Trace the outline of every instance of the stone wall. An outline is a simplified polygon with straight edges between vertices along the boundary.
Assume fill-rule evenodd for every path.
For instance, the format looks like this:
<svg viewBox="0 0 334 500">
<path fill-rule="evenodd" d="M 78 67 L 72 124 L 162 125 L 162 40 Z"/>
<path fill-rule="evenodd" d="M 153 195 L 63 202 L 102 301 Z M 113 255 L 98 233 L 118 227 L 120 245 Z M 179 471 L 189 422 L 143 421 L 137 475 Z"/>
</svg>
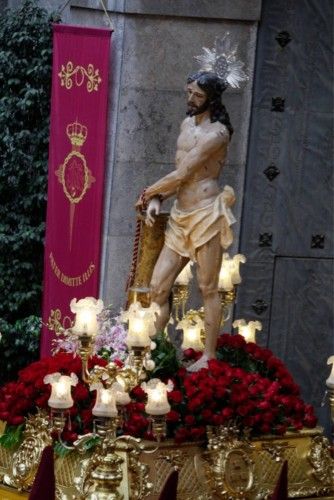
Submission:
<svg viewBox="0 0 334 500">
<path fill-rule="evenodd" d="M 135 222 L 134 204 L 138 195 L 145 186 L 153 182 L 174 168 L 175 143 L 186 108 L 184 88 L 187 75 L 198 68 L 194 56 L 200 54 L 203 46 L 212 47 L 216 36 L 222 36 L 227 30 L 239 43 L 240 58 L 245 62 L 250 79 L 240 91 L 228 90 L 224 95 L 224 102 L 230 115 L 235 131 L 230 148 L 228 159 L 221 180 L 222 185 L 231 184 L 237 193 L 235 212 L 238 222 L 235 226 L 236 240 L 233 251 L 237 249 L 245 170 L 250 114 L 257 27 L 261 9 L 261 0 L 226 0 L 222 1 L 180 0 L 159 1 L 155 0 L 113 0 L 105 3 L 114 28 L 111 56 L 107 165 L 101 270 L 101 296 L 106 303 L 112 303 L 116 313 L 124 303 L 126 281 L 131 261 Z M 91 26 L 105 26 L 108 21 L 98 0 L 72 0 L 66 5 L 66 1 L 49 0 L 39 2 L 50 10 L 63 6 L 62 22 Z M 9 0 L 9 6 L 21 4 L 16 0 Z"/>
</svg>

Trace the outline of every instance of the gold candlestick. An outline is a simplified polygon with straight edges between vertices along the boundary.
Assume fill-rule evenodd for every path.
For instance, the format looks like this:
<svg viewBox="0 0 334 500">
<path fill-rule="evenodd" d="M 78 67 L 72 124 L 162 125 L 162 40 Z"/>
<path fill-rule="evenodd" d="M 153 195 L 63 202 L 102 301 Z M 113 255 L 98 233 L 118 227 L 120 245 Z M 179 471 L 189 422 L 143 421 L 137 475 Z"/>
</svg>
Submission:
<svg viewBox="0 0 334 500">
<path fill-rule="evenodd" d="M 88 369 L 88 360 L 92 352 L 92 337 L 88 335 L 86 334 L 88 333 L 84 333 L 78 336 L 78 337 L 80 344 L 78 351 L 82 361 L 82 379 L 85 383 L 89 384 L 90 382 L 90 375 Z"/>
<path fill-rule="evenodd" d="M 182 317 L 184 316 L 185 312 L 185 308 L 187 301 L 189 297 L 189 292 L 188 285 L 175 283 L 173 287 L 173 305 L 174 307 L 176 320 L 180 320 L 179 313 L 179 309 L 181 306 L 181 313 Z"/>
<path fill-rule="evenodd" d="M 152 433 L 153 435 L 157 440 L 159 443 L 166 435 L 166 416 L 164 415 L 150 415 L 150 417 L 152 425 Z"/>
<path fill-rule="evenodd" d="M 222 310 L 222 314 L 221 327 L 223 327 L 224 323 L 229 319 L 230 315 L 230 307 L 234 302 L 236 298 L 236 288 L 235 284 L 231 290 L 218 290 L 221 302 Z"/>
</svg>

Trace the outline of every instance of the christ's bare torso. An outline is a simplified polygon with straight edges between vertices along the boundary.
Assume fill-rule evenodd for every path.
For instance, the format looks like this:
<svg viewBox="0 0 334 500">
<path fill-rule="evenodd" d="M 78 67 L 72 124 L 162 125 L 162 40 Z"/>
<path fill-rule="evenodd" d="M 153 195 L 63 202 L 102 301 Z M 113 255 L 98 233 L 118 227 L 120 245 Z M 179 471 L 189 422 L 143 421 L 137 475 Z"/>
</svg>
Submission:
<svg viewBox="0 0 334 500">
<path fill-rule="evenodd" d="M 195 117 L 188 117 L 183 122 L 181 126 L 181 131 L 177 141 L 176 162 L 176 170 L 186 155 L 194 148 L 195 148 L 200 140 L 205 140 L 205 135 L 215 133 L 223 136 L 221 147 L 217 150 L 213 151 L 203 164 L 189 179 L 182 182 L 177 191 L 177 207 L 182 210 L 192 210 L 203 207 L 215 199 L 219 192 L 218 178 L 227 153 L 228 133 L 227 128 L 219 122 L 212 123 L 209 119 L 196 126 Z M 224 142 L 224 136 L 226 136 L 226 140 Z"/>
</svg>

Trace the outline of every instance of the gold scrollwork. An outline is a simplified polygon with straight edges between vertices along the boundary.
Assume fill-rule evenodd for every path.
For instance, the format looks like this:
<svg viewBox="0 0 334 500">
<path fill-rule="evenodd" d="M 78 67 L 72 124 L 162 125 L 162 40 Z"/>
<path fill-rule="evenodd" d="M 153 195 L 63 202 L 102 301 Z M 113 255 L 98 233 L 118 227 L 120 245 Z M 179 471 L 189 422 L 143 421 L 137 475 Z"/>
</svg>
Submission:
<svg viewBox="0 0 334 500">
<path fill-rule="evenodd" d="M 52 308 L 47 322 L 45 325 L 49 330 L 53 331 L 57 334 L 61 334 L 65 330 L 69 328 L 73 325 L 73 323 L 70 317 L 65 315 L 63 319 L 62 318 L 62 314 L 59 308 L 54 310 Z"/>
<path fill-rule="evenodd" d="M 331 458 L 329 452 L 329 442 L 327 438 L 320 435 L 313 437 L 308 457 L 308 459 L 313 469 L 313 473 L 314 477 L 324 485 L 334 485 L 334 462 Z"/>
<path fill-rule="evenodd" d="M 252 446 L 246 438 L 240 439 L 239 434 L 237 429 L 233 427 L 222 427 L 214 428 L 210 427 L 207 429 L 208 441 L 208 449 L 203 453 L 202 457 L 204 464 L 203 470 L 205 476 L 205 481 L 208 485 L 210 490 L 220 498 L 225 499 L 245 499 L 254 487 L 254 463 L 251 457 Z M 195 472 L 198 473 L 199 467 L 198 465 Z"/>
<path fill-rule="evenodd" d="M 174 450 L 167 452 L 169 453 L 163 452 L 159 453 L 158 458 L 158 460 L 162 460 L 171 464 L 174 469 L 177 470 L 181 470 L 185 460 L 185 455 L 179 450 Z"/>
<path fill-rule="evenodd" d="M 281 462 L 283 459 L 285 450 L 289 449 L 294 447 L 290 446 L 288 442 L 284 442 L 274 443 L 266 442 L 268 443 L 262 443 L 262 449 L 269 453 L 269 454 L 273 459 L 273 460 L 277 462 Z"/>
<path fill-rule="evenodd" d="M 77 87 L 81 87 L 87 77 L 87 82 L 86 87 L 88 92 L 98 91 L 99 85 L 101 83 L 102 79 L 99 73 L 99 69 L 95 69 L 93 64 L 88 64 L 87 69 L 80 65 L 74 66 L 73 61 L 68 61 L 66 65 L 61 65 L 61 70 L 58 74 L 62 86 L 69 90 L 73 87 L 73 82 Z"/>
<path fill-rule="evenodd" d="M 26 427 L 24 433 L 24 437 L 23 441 L 13 456 L 11 464 L 11 470 L 9 474 L 5 474 L 4 478 L 4 482 L 8 485 L 18 489 L 20 491 L 25 491 L 29 490 L 34 480 L 43 449 L 52 443 L 52 440 L 49 431 L 49 421 L 46 412 L 40 411 L 34 416 L 29 417 L 26 421 Z"/>
</svg>

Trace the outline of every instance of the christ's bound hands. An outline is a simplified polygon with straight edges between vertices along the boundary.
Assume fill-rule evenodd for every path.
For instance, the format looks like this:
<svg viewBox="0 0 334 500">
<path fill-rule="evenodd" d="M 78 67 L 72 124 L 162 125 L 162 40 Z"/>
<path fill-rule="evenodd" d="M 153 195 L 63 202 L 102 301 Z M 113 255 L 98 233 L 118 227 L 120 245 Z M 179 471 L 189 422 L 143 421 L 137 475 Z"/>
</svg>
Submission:
<svg viewBox="0 0 334 500">
<path fill-rule="evenodd" d="M 153 226 L 154 222 L 155 222 L 155 218 L 160 212 L 161 203 L 159 199 L 160 198 L 155 197 L 150 200 L 150 201 L 147 208 L 146 215 L 145 223 L 150 227 Z"/>
</svg>

